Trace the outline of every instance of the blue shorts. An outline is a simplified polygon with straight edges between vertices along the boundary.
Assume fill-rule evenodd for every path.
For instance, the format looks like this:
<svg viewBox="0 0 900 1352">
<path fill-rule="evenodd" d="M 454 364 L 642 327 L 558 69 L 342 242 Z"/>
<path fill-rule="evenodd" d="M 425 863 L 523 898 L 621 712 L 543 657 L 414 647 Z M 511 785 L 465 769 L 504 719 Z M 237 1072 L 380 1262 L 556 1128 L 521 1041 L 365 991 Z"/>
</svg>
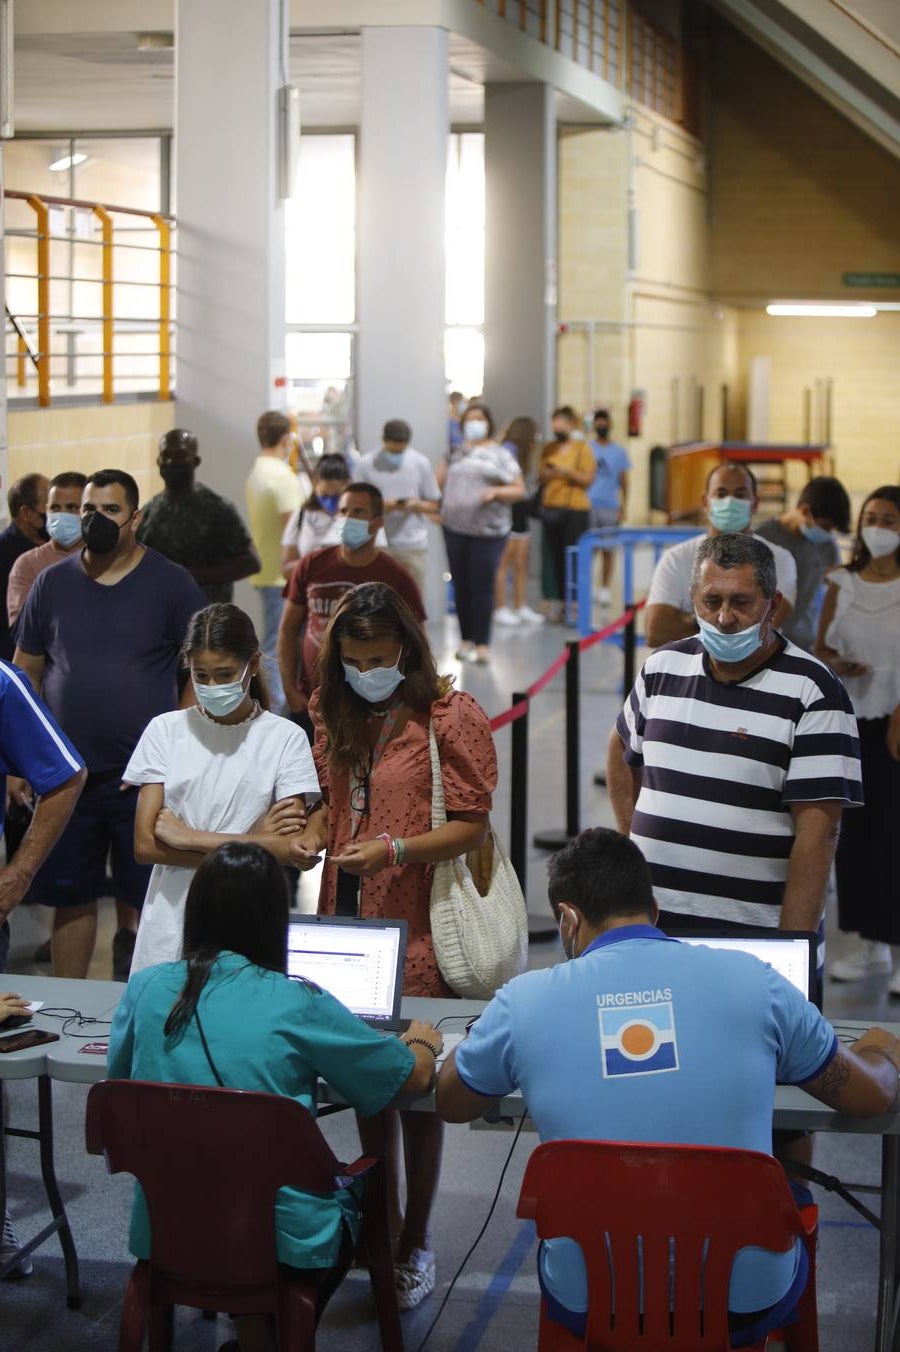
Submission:
<svg viewBox="0 0 900 1352">
<path fill-rule="evenodd" d="M 142 906 L 152 866 L 137 864 L 134 854 L 134 828 L 138 789 L 132 786 L 121 789 L 121 771 L 90 774 L 70 820 L 58 842 L 36 875 L 29 890 L 30 900 L 54 908 L 83 906 L 111 893 L 118 900 L 137 908 Z M 107 876 L 107 861 L 111 865 L 112 889 Z"/>
</svg>

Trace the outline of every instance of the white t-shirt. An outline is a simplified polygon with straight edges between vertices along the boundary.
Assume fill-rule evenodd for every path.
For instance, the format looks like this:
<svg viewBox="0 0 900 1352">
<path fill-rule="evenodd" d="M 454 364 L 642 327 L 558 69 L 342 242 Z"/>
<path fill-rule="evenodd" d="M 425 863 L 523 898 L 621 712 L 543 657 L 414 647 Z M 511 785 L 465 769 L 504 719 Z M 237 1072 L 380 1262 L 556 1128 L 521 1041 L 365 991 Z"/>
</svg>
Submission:
<svg viewBox="0 0 900 1352">
<path fill-rule="evenodd" d="M 673 607 L 679 611 L 692 613 L 694 609 L 690 592 L 691 577 L 696 550 L 706 536 L 700 535 L 670 547 L 662 554 L 654 570 L 647 600 L 648 605 L 661 604 Z M 754 533 L 753 538 L 761 541 L 771 550 L 775 558 L 778 591 L 794 606 L 797 593 L 797 573 L 795 560 L 788 550 Z"/>
<path fill-rule="evenodd" d="M 355 471 L 355 479 L 376 485 L 388 501 L 406 498 L 439 502 L 441 495 L 432 466 L 424 454 L 410 446 L 406 448 L 399 463 L 395 463 L 381 448 L 362 456 Z M 428 527 L 426 518 L 420 513 L 397 510 L 386 514 L 385 525 L 389 546 L 397 549 L 428 550 Z"/>
<path fill-rule="evenodd" d="M 125 782 L 137 785 L 163 783 L 164 805 L 195 830 L 239 834 L 249 832 L 276 801 L 292 795 L 321 796 L 307 735 L 293 723 L 268 711 L 233 727 L 213 722 L 196 707 L 165 713 L 152 719 L 140 739 L 123 774 Z M 140 920 L 131 973 L 153 964 L 180 959 L 185 901 L 195 870 L 157 863 L 153 869 Z"/>
<path fill-rule="evenodd" d="M 864 676 L 841 676 L 858 718 L 867 719 L 881 718 L 892 713 L 900 704 L 900 579 L 882 583 L 871 583 L 845 568 L 837 568 L 828 575 L 828 581 L 838 588 L 834 615 L 824 641 L 844 658 L 864 663 L 871 669 Z"/>
</svg>

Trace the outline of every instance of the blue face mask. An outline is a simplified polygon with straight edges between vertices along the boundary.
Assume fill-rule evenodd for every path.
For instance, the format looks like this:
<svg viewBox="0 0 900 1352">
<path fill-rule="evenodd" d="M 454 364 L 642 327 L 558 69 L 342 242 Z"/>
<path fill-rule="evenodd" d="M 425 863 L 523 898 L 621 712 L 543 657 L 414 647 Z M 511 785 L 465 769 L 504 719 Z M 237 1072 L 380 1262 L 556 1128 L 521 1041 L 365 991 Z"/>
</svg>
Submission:
<svg viewBox="0 0 900 1352">
<path fill-rule="evenodd" d="M 815 524 L 808 524 L 804 522 L 801 525 L 801 531 L 805 538 L 814 544 L 821 544 L 828 543 L 831 539 L 831 532 Z"/>
<path fill-rule="evenodd" d="M 354 692 L 369 703 L 380 703 L 390 698 L 404 679 L 404 674 L 400 670 L 402 649 L 394 666 L 374 668 L 365 673 L 342 661 L 346 681 Z"/>
<path fill-rule="evenodd" d="M 708 653 L 719 661 L 726 663 L 739 663 L 745 661 L 761 647 L 761 622 L 735 633 L 726 634 L 697 616 L 700 641 Z"/>
<path fill-rule="evenodd" d="M 402 464 L 404 452 L 394 452 L 383 448 L 381 453 L 382 457 L 386 459 L 387 463 L 392 467 L 398 467 Z"/>
<path fill-rule="evenodd" d="M 243 684 L 248 668 L 248 663 L 238 681 L 214 685 L 200 684 L 191 679 L 198 702 L 205 711 L 215 717 L 225 717 L 237 710 L 247 694 Z"/>
<path fill-rule="evenodd" d="M 47 533 L 53 541 L 63 548 L 69 548 L 82 538 L 82 525 L 80 516 L 66 512 L 49 513 L 47 517 Z"/>
<path fill-rule="evenodd" d="M 330 494 L 328 495 L 318 494 L 318 501 L 321 507 L 329 514 L 335 516 L 340 498 L 340 494 Z"/>
<path fill-rule="evenodd" d="M 711 499 L 707 511 L 710 522 L 716 530 L 725 533 L 737 533 L 745 529 L 750 522 L 752 506 L 749 500 L 729 497 Z"/>
<path fill-rule="evenodd" d="M 370 540 L 370 522 L 356 518 L 346 517 L 342 520 L 340 532 L 342 544 L 350 551 L 360 549 Z"/>
</svg>

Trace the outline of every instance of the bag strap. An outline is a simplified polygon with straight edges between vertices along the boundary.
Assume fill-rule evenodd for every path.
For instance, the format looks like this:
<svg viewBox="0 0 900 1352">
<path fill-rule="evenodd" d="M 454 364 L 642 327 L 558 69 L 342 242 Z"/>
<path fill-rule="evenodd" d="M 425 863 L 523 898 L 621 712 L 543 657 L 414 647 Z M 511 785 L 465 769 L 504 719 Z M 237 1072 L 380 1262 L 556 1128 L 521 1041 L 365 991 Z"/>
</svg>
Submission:
<svg viewBox="0 0 900 1352">
<path fill-rule="evenodd" d="M 442 774 L 438 747 L 432 721 L 429 720 L 429 743 L 432 779 L 431 825 L 433 831 L 447 824 L 447 818 Z"/>
<path fill-rule="evenodd" d="M 227 1087 L 221 1077 L 211 1055 L 199 1014 L 199 1009 L 195 1007 L 194 1014 L 197 1024 L 203 1049 L 210 1068 L 218 1086 L 223 1088 Z"/>
</svg>

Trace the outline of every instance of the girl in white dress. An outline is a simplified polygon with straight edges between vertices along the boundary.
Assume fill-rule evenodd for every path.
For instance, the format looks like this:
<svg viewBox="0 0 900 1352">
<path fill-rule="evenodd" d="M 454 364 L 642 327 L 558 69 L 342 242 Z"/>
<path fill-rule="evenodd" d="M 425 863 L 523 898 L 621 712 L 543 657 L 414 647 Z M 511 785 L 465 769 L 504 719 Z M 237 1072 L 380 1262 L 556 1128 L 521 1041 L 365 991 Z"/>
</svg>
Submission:
<svg viewBox="0 0 900 1352">
<path fill-rule="evenodd" d="M 287 522 L 282 538 L 282 566 L 285 577 L 290 579 L 297 562 L 309 552 L 338 542 L 336 514 L 339 500 L 350 481 L 350 476 L 344 456 L 336 454 L 323 455 L 315 469 L 311 495 L 302 506 L 296 509 Z"/>
<path fill-rule="evenodd" d="M 137 860 L 154 865 L 141 916 L 131 971 L 180 958 L 185 900 L 194 872 L 204 858 L 227 840 L 254 841 L 266 847 L 284 866 L 292 865 L 308 807 L 321 795 L 307 736 L 291 722 L 268 711 L 268 694 L 260 668 L 261 653 L 250 617 L 233 604 L 214 604 L 192 616 L 183 650 L 198 704 L 155 717 L 144 731 L 123 776 L 126 783 L 140 786 L 135 828 L 135 852 Z"/>
<path fill-rule="evenodd" d="M 900 815 L 900 489 L 889 484 L 872 492 L 862 506 L 853 555 L 848 567 L 832 570 L 820 620 L 816 655 L 831 666 L 845 683 L 858 721 L 865 806 L 847 809 L 842 818 L 836 861 L 840 929 L 860 936 L 850 954 L 829 966 L 829 974 L 836 980 L 854 980 L 893 969 L 890 945 L 900 944 L 900 901 L 897 894 L 894 848 Z M 888 993 L 900 996 L 900 973 L 894 973 Z"/>
</svg>

